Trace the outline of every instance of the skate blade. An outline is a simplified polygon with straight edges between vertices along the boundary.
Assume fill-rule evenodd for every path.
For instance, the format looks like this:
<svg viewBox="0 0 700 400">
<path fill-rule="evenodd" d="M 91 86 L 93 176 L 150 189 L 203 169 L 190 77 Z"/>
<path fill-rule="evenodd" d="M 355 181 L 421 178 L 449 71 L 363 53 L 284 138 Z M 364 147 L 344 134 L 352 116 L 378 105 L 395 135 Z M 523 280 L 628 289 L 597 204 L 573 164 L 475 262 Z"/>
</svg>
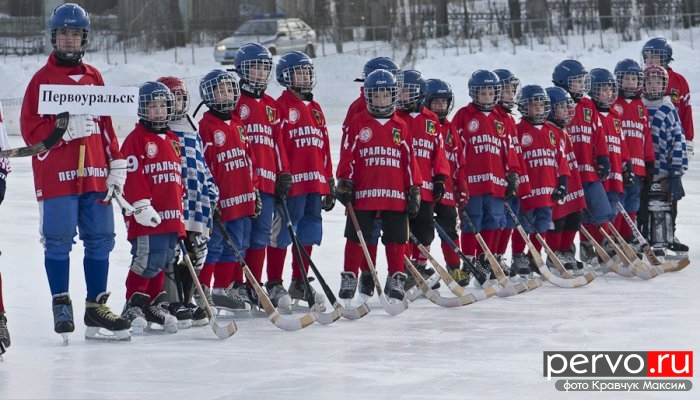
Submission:
<svg viewBox="0 0 700 400">
<path fill-rule="evenodd" d="M 145 332 L 157 334 L 170 334 L 177 333 L 177 324 L 167 325 L 161 325 L 157 323 L 153 322 L 148 322 L 146 329 L 143 331 Z"/>
<path fill-rule="evenodd" d="M 306 312 L 309 310 L 308 303 L 303 299 L 293 299 L 292 306 L 292 311 L 301 311 Z M 322 298 L 318 296 L 315 299 L 315 305 L 320 313 L 326 312 L 325 297 Z"/>
<path fill-rule="evenodd" d="M 202 318 L 204 319 L 194 320 L 193 318 L 192 323 L 192 327 L 199 327 L 208 325 L 209 321 L 208 322 L 208 318 Z"/>
<path fill-rule="evenodd" d="M 60 334 L 62 337 L 62 345 L 64 346 L 68 346 L 69 344 L 69 333 L 60 333 Z"/>
<path fill-rule="evenodd" d="M 85 340 L 96 341 L 108 341 L 123 342 L 127 342 L 131 341 L 131 334 L 128 329 L 116 331 L 110 331 L 104 328 L 98 327 L 86 327 L 85 336 Z"/>
<path fill-rule="evenodd" d="M 177 322 L 177 326 L 178 330 L 183 329 L 188 329 L 192 327 L 193 325 L 193 321 L 190 319 L 186 319 L 188 320 L 178 320 Z"/>
</svg>

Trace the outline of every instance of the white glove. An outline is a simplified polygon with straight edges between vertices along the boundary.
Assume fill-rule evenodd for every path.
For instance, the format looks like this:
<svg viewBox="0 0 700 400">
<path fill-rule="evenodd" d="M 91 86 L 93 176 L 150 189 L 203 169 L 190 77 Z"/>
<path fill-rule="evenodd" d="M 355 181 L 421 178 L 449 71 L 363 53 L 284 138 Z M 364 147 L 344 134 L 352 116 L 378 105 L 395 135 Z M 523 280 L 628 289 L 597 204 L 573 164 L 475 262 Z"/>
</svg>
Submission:
<svg viewBox="0 0 700 400">
<path fill-rule="evenodd" d="M 106 203 L 113 197 L 114 193 L 123 193 L 123 189 L 125 182 L 127 173 L 126 171 L 127 163 L 125 159 L 115 159 L 109 162 L 109 173 L 106 180 L 107 190 L 107 194 L 104 200 Z"/>
<path fill-rule="evenodd" d="M 97 126 L 94 118 L 92 115 L 84 114 L 78 115 L 70 115 L 69 122 L 67 128 L 63 136 L 63 140 L 67 142 L 76 139 L 87 137 L 93 134 L 97 133 Z"/>
<path fill-rule="evenodd" d="M 151 205 L 151 201 L 147 199 L 143 199 L 137 201 L 133 203 L 133 207 L 135 208 L 134 217 L 137 223 L 144 226 L 151 227 L 155 227 L 159 225 L 161 221 L 161 218 L 155 209 Z"/>
<path fill-rule="evenodd" d="M 688 159 L 689 159 L 693 158 L 694 154 L 694 142 L 692 141 L 686 141 L 686 154 Z"/>
</svg>

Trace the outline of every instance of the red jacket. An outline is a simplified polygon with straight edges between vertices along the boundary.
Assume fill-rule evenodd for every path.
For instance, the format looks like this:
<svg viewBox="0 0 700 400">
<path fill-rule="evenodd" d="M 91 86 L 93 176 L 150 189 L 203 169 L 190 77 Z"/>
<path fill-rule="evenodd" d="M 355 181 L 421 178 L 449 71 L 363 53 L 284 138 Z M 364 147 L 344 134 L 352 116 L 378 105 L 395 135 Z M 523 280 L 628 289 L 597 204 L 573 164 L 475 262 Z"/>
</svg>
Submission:
<svg viewBox="0 0 700 400">
<path fill-rule="evenodd" d="M 561 204 L 556 203 L 553 207 L 553 220 L 560 219 L 572 213 L 585 209 L 587 206 L 585 199 L 580 176 L 578 170 L 578 164 L 573 149 L 573 142 L 567 132 L 547 122 L 546 124 L 556 131 L 558 130 L 562 139 L 563 151 L 567 160 L 570 172 L 570 176 L 567 183 L 567 194 Z"/>
<path fill-rule="evenodd" d="M 623 194 L 624 188 L 622 178 L 622 168 L 624 164 L 630 161 L 629 153 L 623 141 L 620 116 L 612 107 L 608 113 L 603 112 L 599 113 L 605 132 L 605 140 L 608 147 L 610 163 L 610 173 L 607 179 L 602 180 L 606 192 L 614 191 Z"/>
<path fill-rule="evenodd" d="M 531 188 L 530 181 L 525 162 L 523 158 L 522 149 L 518 135 L 515 120 L 512 114 L 508 113 L 505 109 L 497 105 L 494 110 L 499 116 L 506 126 L 506 132 L 509 133 L 512 145 L 519 163 L 519 168 L 520 172 L 519 177 L 519 184 L 517 194 L 518 198 L 531 194 Z"/>
<path fill-rule="evenodd" d="M 692 109 L 690 103 L 690 90 L 686 79 L 680 74 L 667 67 L 669 78 L 667 89 L 665 94 L 669 95 L 678 112 L 685 135 L 686 140 L 690 141 L 694 140 L 694 127 L 692 115 Z"/>
<path fill-rule="evenodd" d="M 410 137 L 405 123 L 395 115 L 388 119 L 377 119 L 366 110 L 358 113 L 348 126 L 346 143 L 342 147 L 336 175 L 340 179 L 352 180 L 355 184 L 355 194 L 354 207 L 358 210 L 379 210 L 404 211 L 406 207 L 406 193 L 410 186 L 419 186 L 422 178 L 409 143 Z"/>
<path fill-rule="evenodd" d="M 567 130 L 572 140 L 582 182 L 593 182 L 598 180 L 596 156 L 609 156 L 604 133 L 598 112 L 592 100 L 588 96 L 580 99 L 575 108 L 575 115 L 571 122 L 567 125 Z"/>
<path fill-rule="evenodd" d="M 127 239 L 130 240 L 140 236 L 169 233 L 177 233 L 181 238 L 185 236 L 182 205 L 183 193 L 182 169 L 179 139 L 176 134 L 168 130 L 165 136 L 154 133 L 137 123 L 134 129 L 125 139 L 121 150 L 128 161 L 127 177 L 124 189 L 124 196 L 127 201 L 132 204 L 138 200 L 149 199 L 153 208 L 158 212 L 162 220 L 158 227 L 148 227 L 137 223 L 133 216 L 124 217 L 127 227 Z"/>
<path fill-rule="evenodd" d="M 283 152 L 287 154 L 289 159 L 289 167 L 293 180 L 290 196 L 311 193 L 329 194 L 328 179 L 332 177 L 332 168 L 329 138 L 324 115 L 319 104 L 314 101 L 305 102 L 286 89 L 277 100 L 279 114 L 282 121 L 280 128 Z"/>
<path fill-rule="evenodd" d="M 619 116 L 622 132 L 622 138 L 630 158 L 634 174 L 640 176 L 646 176 L 645 162 L 655 162 L 655 157 L 649 124 L 649 119 L 648 112 L 641 99 L 624 99 L 619 97 L 611 107 Z"/>
<path fill-rule="evenodd" d="M 446 192 L 442 199 L 439 203 L 448 206 L 457 206 L 457 200 L 456 193 L 461 192 L 468 193 L 466 178 L 464 171 L 466 163 L 464 159 L 461 142 L 451 122 L 446 118 L 444 122 L 438 125 L 438 130 L 442 136 L 444 145 L 446 158 L 450 167 L 450 171 L 445 182 Z"/>
<path fill-rule="evenodd" d="M 255 211 L 255 190 L 258 180 L 254 173 L 254 163 L 244 129 L 240 124 L 237 118 L 233 117 L 229 122 L 221 120 L 209 112 L 205 112 L 199 123 L 199 133 L 202 139 L 205 160 L 212 174 L 220 192 L 218 205 L 221 212 L 221 218 L 224 222 L 247 216 L 252 216 Z"/>
<path fill-rule="evenodd" d="M 107 163 L 113 159 L 123 159 L 112 123 L 111 118 L 106 116 L 95 116 L 100 134 L 67 142 L 61 141 L 52 149 L 31 158 L 37 200 L 87 192 L 106 192 Z M 54 127 L 55 115 L 38 115 L 39 87 L 43 84 L 78 85 L 89 85 L 104 86 L 104 82 L 98 70 L 86 64 L 73 67 L 62 66 L 57 63 L 55 56 L 51 53 L 45 66 L 35 73 L 28 85 L 23 100 L 20 119 L 20 129 L 26 145 L 34 145 L 46 139 Z M 81 145 L 85 145 L 84 162 L 84 176 L 81 184 L 77 176 Z M 70 75 L 83 75 L 77 82 Z"/>
</svg>

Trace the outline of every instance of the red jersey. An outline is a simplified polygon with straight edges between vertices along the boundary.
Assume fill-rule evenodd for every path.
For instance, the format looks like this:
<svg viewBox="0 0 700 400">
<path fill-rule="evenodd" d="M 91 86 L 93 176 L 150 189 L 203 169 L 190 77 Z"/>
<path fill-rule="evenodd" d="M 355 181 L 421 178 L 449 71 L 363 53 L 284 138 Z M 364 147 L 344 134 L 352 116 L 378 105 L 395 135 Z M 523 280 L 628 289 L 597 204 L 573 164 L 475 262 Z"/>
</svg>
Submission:
<svg viewBox="0 0 700 400">
<path fill-rule="evenodd" d="M 396 110 L 396 115 L 404 121 L 409 129 L 410 141 L 411 146 L 422 177 L 421 192 L 421 201 L 433 202 L 433 177 L 440 175 L 446 177 L 450 174 L 450 169 L 445 154 L 443 139 L 437 130 L 437 126 L 439 123 L 437 115 L 425 107 L 421 107 L 421 111 L 416 113 L 409 114 L 401 110 Z"/>
<path fill-rule="evenodd" d="M 279 114 L 282 121 L 280 128 L 283 152 L 289 155 L 289 169 L 292 176 L 292 184 L 289 196 L 311 193 L 329 194 L 328 180 L 332 175 L 332 168 L 329 139 L 324 115 L 319 104 L 314 101 L 303 101 L 287 89 L 277 100 Z"/>
<path fill-rule="evenodd" d="M 124 140 L 121 150 L 128 162 L 127 177 L 124 189 L 124 196 L 127 201 L 132 204 L 138 200 L 149 199 L 153 208 L 158 212 L 162 220 L 157 227 L 149 227 L 138 224 L 133 216 L 124 217 L 127 228 L 127 239 L 131 240 L 137 237 L 156 234 L 177 233 L 181 239 L 185 237 L 182 203 L 183 195 L 182 170 L 179 137 L 169 129 L 165 136 L 153 133 L 140 124 L 136 124 L 135 128 Z"/>
<path fill-rule="evenodd" d="M 598 112 L 592 100 L 588 97 L 583 97 L 577 103 L 575 109 L 575 115 L 571 122 L 567 125 L 567 130 L 572 140 L 582 182 L 593 182 L 598 180 L 596 157 L 601 156 L 608 156 L 608 149 L 605 140 L 605 134 L 603 130 Z"/>
<path fill-rule="evenodd" d="M 517 126 L 518 134 L 523 151 L 522 155 L 530 179 L 531 193 L 521 198 L 521 208 L 526 211 L 541 207 L 552 207 L 555 203 L 550 196 L 558 184 L 558 176 L 570 176 L 569 168 L 565 157 L 560 135 L 550 124 L 534 125 L 523 119 Z"/>
<path fill-rule="evenodd" d="M 221 218 L 224 222 L 255 214 L 255 190 L 258 180 L 254 173 L 254 164 L 244 128 L 234 115 L 228 123 L 206 111 L 199 123 L 199 132 L 203 144 L 205 160 L 220 191 L 218 205 L 221 212 Z"/>
<path fill-rule="evenodd" d="M 518 135 L 515 119 L 510 113 L 500 106 L 495 106 L 494 110 L 500 117 L 506 126 L 506 132 L 508 132 L 514 150 L 520 166 L 519 183 L 517 194 L 518 197 L 522 197 L 530 194 L 531 190 L 530 180 L 522 153 L 522 149 Z"/>
<path fill-rule="evenodd" d="M 259 190 L 264 193 L 274 194 L 277 174 L 281 172 L 289 172 L 288 160 L 287 155 L 279 145 L 281 141 L 279 129 L 279 120 L 276 102 L 271 96 L 264 94 L 260 100 L 242 93 L 240 98 L 232 114 L 244 127 L 249 145 L 252 150 L 253 158 L 256 162 L 255 171 L 259 181 Z"/>
<path fill-rule="evenodd" d="M 459 192 L 468 192 L 464 168 L 466 164 L 462 149 L 462 145 L 452 123 L 448 119 L 444 119 L 443 123 L 439 123 L 437 128 L 443 140 L 445 150 L 445 154 L 450 170 L 445 181 L 445 194 L 439 203 L 448 206 L 457 206 L 457 200 L 456 194 Z"/>
<path fill-rule="evenodd" d="M 680 74 L 667 67 L 666 69 L 668 73 L 669 77 L 667 89 L 665 94 L 670 96 L 671 100 L 678 112 L 685 135 L 686 140 L 690 141 L 694 140 L 694 127 L 692 115 L 692 109 L 690 103 L 690 90 L 686 79 Z"/>
<path fill-rule="evenodd" d="M 587 206 L 585 199 L 580 176 L 578 170 L 578 165 L 575 154 L 573 150 L 573 143 L 570 136 L 566 130 L 562 130 L 550 123 L 546 122 L 553 130 L 559 131 L 564 153 L 570 170 L 570 176 L 567 183 L 567 194 L 561 204 L 558 203 L 553 206 L 553 220 L 560 219 L 572 213 L 585 209 Z"/>
<path fill-rule="evenodd" d="M 649 124 L 649 119 L 648 112 L 641 99 L 626 99 L 619 97 L 611 107 L 619 116 L 622 132 L 622 139 L 629 155 L 633 173 L 638 176 L 646 176 L 645 162 L 655 162 L 655 157 Z"/>
<path fill-rule="evenodd" d="M 495 197 L 504 198 L 507 183 L 505 177 L 509 172 L 520 173 L 520 167 L 504 123 L 495 112 L 482 112 L 471 103 L 458 111 L 453 120 L 454 125 L 459 133 L 466 162 L 465 174 L 467 178 L 468 188 L 470 196 L 489 194 Z"/>
<path fill-rule="evenodd" d="M 354 207 L 358 210 L 379 210 L 404 211 L 406 207 L 406 194 L 410 186 L 419 186 L 422 178 L 409 143 L 410 137 L 406 124 L 394 114 L 389 119 L 377 119 L 365 110 L 357 114 L 349 123 L 346 140 L 342 147 L 336 175 L 340 179 L 352 180 L 355 184 L 355 194 Z"/>
<path fill-rule="evenodd" d="M 599 112 L 604 129 L 606 142 L 608 147 L 610 163 L 610 173 L 607 179 L 602 180 L 605 191 L 623 193 L 624 189 L 622 177 L 622 165 L 630 161 L 629 154 L 626 147 L 623 142 L 620 116 L 612 107 L 609 112 Z"/>
<path fill-rule="evenodd" d="M 74 194 L 79 194 L 78 168 L 81 144 L 85 146 L 84 165 L 84 175 L 82 179 L 82 192 L 106 192 L 107 165 L 110 160 L 124 158 L 119 149 L 119 144 L 109 116 L 95 116 L 98 134 L 68 142 L 61 141 L 52 149 L 31 158 L 34 177 L 35 193 L 38 200 Z M 82 64 L 74 67 L 58 65 L 55 55 L 51 54 L 45 66 L 35 73 L 28 85 L 23 100 L 20 119 L 20 129 L 26 145 L 34 145 L 46 139 L 54 127 L 55 115 L 38 115 L 39 87 L 43 84 L 76 85 L 87 85 L 104 86 L 104 81 L 98 70 L 87 64 Z"/>
</svg>

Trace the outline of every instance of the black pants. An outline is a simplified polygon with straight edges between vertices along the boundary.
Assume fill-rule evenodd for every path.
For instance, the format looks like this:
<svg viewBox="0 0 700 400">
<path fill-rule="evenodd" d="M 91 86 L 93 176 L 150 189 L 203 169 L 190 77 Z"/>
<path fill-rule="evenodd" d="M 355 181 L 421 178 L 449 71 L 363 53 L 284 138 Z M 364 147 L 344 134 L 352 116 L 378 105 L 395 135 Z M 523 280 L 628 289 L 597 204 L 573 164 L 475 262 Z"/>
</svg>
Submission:
<svg viewBox="0 0 700 400">
<path fill-rule="evenodd" d="M 363 236 L 367 241 L 372 234 L 375 227 L 375 219 L 379 218 L 382 222 L 382 244 L 393 243 L 406 243 L 408 240 L 408 219 L 406 213 L 401 211 L 354 210 Z M 344 235 L 347 239 L 359 242 L 356 230 L 349 215 L 347 217 Z"/>
</svg>

